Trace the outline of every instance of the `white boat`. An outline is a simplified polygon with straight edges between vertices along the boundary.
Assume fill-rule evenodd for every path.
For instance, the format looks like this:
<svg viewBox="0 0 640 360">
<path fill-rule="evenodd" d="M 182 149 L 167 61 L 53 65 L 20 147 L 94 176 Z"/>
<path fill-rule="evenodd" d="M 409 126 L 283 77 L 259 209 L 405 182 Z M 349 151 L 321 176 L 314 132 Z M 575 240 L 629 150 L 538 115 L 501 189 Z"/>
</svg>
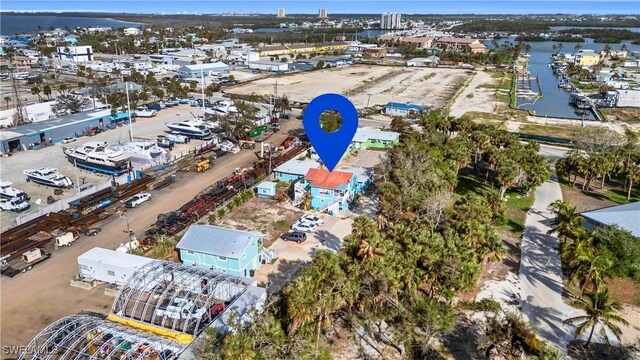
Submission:
<svg viewBox="0 0 640 360">
<path fill-rule="evenodd" d="M 191 119 L 178 122 L 166 123 L 165 125 L 173 132 L 193 138 L 203 139 L 207 140 L 212 138 L 211 129 L 202 122 L 201 120 Z"/>
<path fill-rule="evenodd" d="M 220 115 L 225 115 L 239 112 L 236 106 L 234 106 L 232 102 L 225 100 L 220 100 L 213 103 L 210 109 L 205 109 L 205 114 Z"/>
<path fill-rule="evenodd" d="M 31 181 L 42 185 L 60 188 L 69 188 L 73 187 L 73 182 L 70 178 L 59 173 L 57 169 L 44 167 L 37 169 L 27 169 L 22 172 L 27 176 L 27 182 Z"/>
<path fill-rule="evenodd" d="M 113 148 L 123 152 L 125 156 L 129 157 L 133 161 L 142 162 L 149 164 L 164 162 L 170 158 L 169 151 L 158 146 L 156 142 L 148 141 L 135 141 L 113 146 Z"/>
<path fill-rule="evenodd" d="M 21 190 L 14 187 L 12 182 L 0 180 L 0 198 L 2 199 L 9 200 L 15 198 L 19 198 L 25 200 L 29 200 L 30 198 L 27 193 Z"/>
<path fill-rule="evenodd" d="M 157 111 L 156 110 L 152 110 L 145 107 L 138 107 L 134 112 L 134 116 L 139 117 L 154 117 L 157 113 Z"/>
<path fill-rule="evenodd" d="M 101 141 L 91 141 L 74 148 L 63 148 L 63 151 L 69 161 L 78 167 L 92 171 L 113 174 L 122 174 L 130 170 L 129 156 L 119 149 L 108 146 L 107 142 Z"/>
</svg>

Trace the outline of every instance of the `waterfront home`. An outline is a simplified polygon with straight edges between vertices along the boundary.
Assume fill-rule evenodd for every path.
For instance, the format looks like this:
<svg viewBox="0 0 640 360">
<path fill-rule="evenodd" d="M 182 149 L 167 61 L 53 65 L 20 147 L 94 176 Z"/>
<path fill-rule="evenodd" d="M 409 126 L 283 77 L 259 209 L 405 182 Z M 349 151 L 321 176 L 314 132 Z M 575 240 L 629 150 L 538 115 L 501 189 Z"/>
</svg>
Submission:
<svg viewBox="0 0 640 360">
<path fill-rule="evenodd" d="M 600 61 L 600 55 L 593 50 L 587 49 L 582 49 L 575 53 L 575 61 L 574 59 L 575 64 L 582 66 L 592 66 L 598 64 Z"/>
<path fill-rule="evenodd" d="M 194 224 L 190 226 L 176 246 L 180 260 L 183 264 L 220 271 L 227 274 L 246 277 L 253 276 L 254 272 L 260 265 L 263 259 L 263 235 L 259 233 L 243 231 L 215 226 Z"/>
</svg>

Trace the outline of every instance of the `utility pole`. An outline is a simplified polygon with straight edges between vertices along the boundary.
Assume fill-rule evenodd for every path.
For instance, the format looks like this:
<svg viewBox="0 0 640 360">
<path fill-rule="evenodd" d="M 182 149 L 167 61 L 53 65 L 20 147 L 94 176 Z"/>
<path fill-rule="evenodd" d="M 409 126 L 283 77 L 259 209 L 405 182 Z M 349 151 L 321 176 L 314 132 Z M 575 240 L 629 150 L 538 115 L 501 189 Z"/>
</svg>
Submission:
<svg viewBox="0 0 640 360">
<path fill-rule="evenodd" d="M 204 89 L 205 84 L 203 72 L 203 69 L 201 69 L 201 79 L 202 85 L 201 83 L 202 99 L 202 110 L 204 115 L 205 107 L 205 101 L 204 103 L 205 97 L 205 87 Z"/>
<path fill-rule="evenodd" d="M 76 158 L 74 158 L 74 165 L 75 169 L 76 181 L 78 192 L 79 195 L 81 192 L 80 183 L 79 181 L 78 170 Z"/>
<path fill-rule="evenodd" d="M 129 119 L 129 125 L 130 141 L 133 142 L 133 138 L 132 121 L 130 106 L 130 102 L 129 91 L 128 82 L 129 81 L 125 82 L 126 91 L 127 105 L 127 111 Z"/>
<path fill-rule="evenodd" d="M 18 86 L 13 69 L 10 72 L 12 84 L 12 88 L 15 101 L 14 101 L 18 123 L 17 125 L 25 124 L 27 120 L 23 111 L 22 103 L 20 97 L 18 90 Z"/>
</svg>

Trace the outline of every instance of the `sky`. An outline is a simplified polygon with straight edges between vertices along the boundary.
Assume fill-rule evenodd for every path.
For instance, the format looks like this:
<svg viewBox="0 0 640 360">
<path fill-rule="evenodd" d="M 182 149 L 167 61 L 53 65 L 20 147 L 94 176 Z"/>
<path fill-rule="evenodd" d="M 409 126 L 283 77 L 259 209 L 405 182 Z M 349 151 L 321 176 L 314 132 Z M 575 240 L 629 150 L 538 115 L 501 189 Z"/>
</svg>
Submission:
<svg viewBox="0 0 640 360">
<path fill-rule="evenodd" d="M 0 11 L 80 11 L 125 13 L 203 13 L 207 14 L 226 13 L 256 13 L 275 14 L 278 8 L 283 7 L 287 13 L 316 14 L 319 8 L 327 8 L 329 13 L 371 13 L 394 12 L 406 14 L 541 14 L 557 13 L 578 14 L 621 14 L 636 15 L 640 14 L 640 0 L 614 0 L 610 1 L 592 0 L 540 0 L 536 1 L 522 0 L 498 0 L 488 1 L 484 0 L 464 1 L 455 0 L 441 1 L 369 0 L 323 1 L 289 0 L 284 1 L 252 0 L 237 0 L 233 1 L 215 0 L 191 0 L 187 1 L 165 0 L 56 0 L 40 1 L 18 0 L 1 0 Z"/>
</svg>

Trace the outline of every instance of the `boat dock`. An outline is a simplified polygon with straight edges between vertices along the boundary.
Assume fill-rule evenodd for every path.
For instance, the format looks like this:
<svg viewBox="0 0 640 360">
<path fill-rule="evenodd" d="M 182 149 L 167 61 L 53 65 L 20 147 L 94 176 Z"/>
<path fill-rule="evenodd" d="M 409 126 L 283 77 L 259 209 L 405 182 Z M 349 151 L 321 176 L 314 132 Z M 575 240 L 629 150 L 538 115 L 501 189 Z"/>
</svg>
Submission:
<svg viewBox="0 0 640 360">
<path fill-rule="evenodd" d="M 532 76 L 527 72 L 525 73 L 518 73 L 516 80 L 516 93 L 518 97 L 537 97 L 541 94 L 532 90 L 532 80 L 537 80 L 537 78 Z"/>
</svg>

